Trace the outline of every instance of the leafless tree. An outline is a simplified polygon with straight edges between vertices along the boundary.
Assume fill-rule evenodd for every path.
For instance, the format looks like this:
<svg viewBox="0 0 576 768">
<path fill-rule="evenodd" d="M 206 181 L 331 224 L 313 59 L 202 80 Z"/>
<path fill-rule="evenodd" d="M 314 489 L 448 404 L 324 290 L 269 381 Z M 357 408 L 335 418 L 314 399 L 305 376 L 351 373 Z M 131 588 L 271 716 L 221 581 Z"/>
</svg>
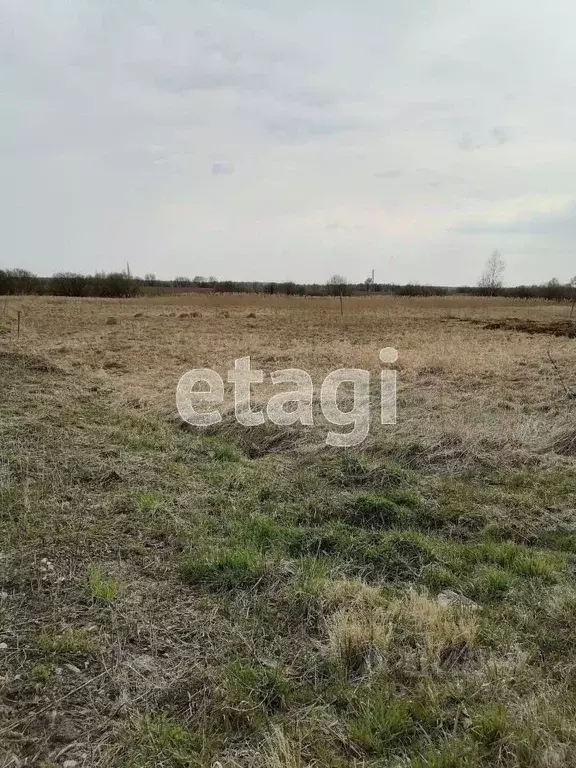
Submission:
<svg viewBox="0 0 576 768">
<path fill-rule="evenodd" d="M 487 261 L 483 272 L 478 283 L 479 287 L 488 289 L 492 292 L 501 287 L 502 287 L 502 278 L 505 268 L 505 262 L 498 250 L 495 250 Z"/>
<path fill-rule="evenodd" d="M 572 317 L 576 303 L 576 275 L 570 279 L 570 286 L 572 290 L 572 297 L 571 306 L 570 317 Z"/>
<path fill-rule="evenodd" d="M 333 274 L 327 281 L 327 285 L 328 293 L 335 296 L 340 295 L 345 295 L 348 291 L 348 283 L 347 278 L 342 275 L 338 274 Z"/>
</svg>

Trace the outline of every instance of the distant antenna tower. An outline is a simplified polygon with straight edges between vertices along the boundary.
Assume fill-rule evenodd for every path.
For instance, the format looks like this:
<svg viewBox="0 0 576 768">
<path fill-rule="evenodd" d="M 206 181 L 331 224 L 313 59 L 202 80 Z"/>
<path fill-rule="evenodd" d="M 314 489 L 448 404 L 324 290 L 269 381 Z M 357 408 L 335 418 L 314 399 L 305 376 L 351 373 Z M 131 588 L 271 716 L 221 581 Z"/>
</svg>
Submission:
<svg viewBox="0 0 576 768">
<path fill-rule="evenodd" d="M 126 273 L 129 278 L 131 275 L 129 263 L 127 260 L 126 269 Z"/>
</svg>

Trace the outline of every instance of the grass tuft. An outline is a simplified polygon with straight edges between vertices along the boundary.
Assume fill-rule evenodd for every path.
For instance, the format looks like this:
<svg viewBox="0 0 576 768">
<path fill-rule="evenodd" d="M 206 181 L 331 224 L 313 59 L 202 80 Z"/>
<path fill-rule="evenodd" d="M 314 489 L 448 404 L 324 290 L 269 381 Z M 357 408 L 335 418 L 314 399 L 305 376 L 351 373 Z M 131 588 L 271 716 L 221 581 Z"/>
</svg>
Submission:
<svg viewBox="0 0 576 768">
<path fill-rule="evenodd" d="M 96 637 L 86 629 L 82 628 L 68 628 L 61 632 L 46 629 L 41 632 L 38 638 L 38 647 L 45 652 L 64 655 L 69 654 L 91 654 L 99 651 L 100 645 Z"/>
<path fill-rule="evenodd" d="M 305 768 L 305 764 L 302 757 L 301 750 L 301 745 L 295 742 L 287 736 L 285 731 L 280 725 L 273 725 L 265 740 L 265 756 L 267 768 Z"/>
<path fill-rule="evenodd" d="M 268 564 L 262 555 L 257 551 L 246 548 L 240 549 L 230 549 L 217 550 L 205 555 L 190 555 L 185 558 L 182 566 L 184 575 L 188 582 L 195 584 L 203 584 L 215 591 L 228 591 L 254 588 L 262 581 L 269 572 Z"/>
<path fill-rule="evenodd" d="M 92 599 L 108 602 L 116 600 L 119 594 L 120 587 L 119 582 L 115 579 L 105 577 L 100 569 L 95 567 L 90 569 L 88 577 L 88 588 L 89 594 Z"/>
<path fill-rule="evenodd" d="M 382 666 L 393 632 L 390 615 L 382 610 L 368 610 L 357 607 L 353 609 L 344 609 L 334 614 L 328 622 L 328 657 L 342 671 L 347 679 L 361 678 Z"/>
</svg>

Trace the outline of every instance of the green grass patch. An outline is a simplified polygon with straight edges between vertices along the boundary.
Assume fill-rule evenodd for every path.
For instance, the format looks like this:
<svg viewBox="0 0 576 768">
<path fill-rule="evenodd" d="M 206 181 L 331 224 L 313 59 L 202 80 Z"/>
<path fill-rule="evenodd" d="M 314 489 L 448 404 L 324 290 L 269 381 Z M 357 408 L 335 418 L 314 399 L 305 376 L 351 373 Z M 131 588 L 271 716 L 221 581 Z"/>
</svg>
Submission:
<svg viewBox="0 0 576 768">
<path fill-rule="evenodd" d="M 45 629 L 39 634 L 37 642 L 38 647 L 43 651 L 49 653 L 66 655 L 69 654 L 91 654 L 97 652 L 100 648 L 100 643 L 97 637 L 91 632 L 83 628 L 68 628 L 60 632 L 53 630 Z"/>
<path fill-rule="evenodd" d="M 134 717 L 129 725 L 123 729 L 120 742 L 121 746 L 109 755 L 115 766 L 126 766 L 130 768 L 156 768 L 161 765 L 170 768 L 204 768 L 209 762 L 212 748 L 202 734 L 190 730 L 166 713 L 156 713 L 156 714 Z"/>
<path fill-rule="evenodd" d="M 292 684 L 279 669 L 273 666 L 261 666 L 240 662 L 232 662 L 224 671 L 223 677 L 217 691 L 217 708 L 221 715 L 233 726 L 250 727 L 262 723 L 262 715 L 270 716 L 284 711 L 293 690 Z"/>
<path fill-rule="evenodd" d="M 517 578 L 512 574 L 507 571 L 492 567 L 484 567 L 473 581 L 473 585 L 472 590 L 473 594 L 481 600 L 490 600 L 502 598 L 510 592 L 517 582 Z"/>
<path fill-rule="evenodd" d="M 51 665 L 44 664 L 37 664 L 32 667 L 29 673 L 29 677 L 31 681 L 44 685 L 54 676 L 54 671 Z"/>
<path fill-rule="evenodd" d="M 215 591 L 229 591 L 254 588 L 265 578 L 269 571 L 269 566 L 262 554 L 255 550 L 244 548 L 235 549 L 230 548 L 216 550 L 205 555 L 193 554 L 185 557 L 182 567 L 185 578 L 189 583 L 205 585 Z"/>
<path fill-rule="evenodd" d="M 139 510 L 149 512 L 158 509 L 160 505 L 160 495 L 155 492 L 148 491 L 139 493 L 137 497 L 137 505 Z"/>
<path fill-rule="evenodd" d="M 367 493 L 359 494 L 352 502 L 344 515 L 347 522 L 369 529 L 386 529 L 396 527 L 404 528 L 409 527 L 416 522 L 415 509 L 419 508 L 419 500 L 415 493 L 406 491 L 396 492 L 392 491 L 385 494 L 380 492 Z"/>
<path fill-rule="evenodd" d="M 87 588 L 90 596 L 93 600 L 97 600 L 105 602 L 110 602 L 116 600 L 119 594 L 120 588 L 119 582 L 115 579 L 106 577 L 99 568 L 91 568 L 89 572 Z"/>
</svg>

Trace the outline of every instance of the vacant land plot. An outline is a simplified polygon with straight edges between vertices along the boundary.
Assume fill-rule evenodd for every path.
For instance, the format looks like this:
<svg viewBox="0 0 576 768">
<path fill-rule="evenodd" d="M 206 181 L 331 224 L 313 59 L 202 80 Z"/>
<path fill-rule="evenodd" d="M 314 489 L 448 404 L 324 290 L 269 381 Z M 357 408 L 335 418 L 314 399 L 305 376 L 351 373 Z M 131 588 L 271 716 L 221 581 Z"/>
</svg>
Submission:
<svg viewBox="0 0 576 768">
<path fill-rule="evenodd" d="M 507 766 L 576 767 L 576 343 L 567 307 L 544 303 L 468 298 L 420 299 L 345 299 L 342 317 L 338 299 L 187 295 L 115 301 L 29 297 L 0 300 L 0 766 L 164 766 L 290 768 Z M 374 426 L 367 440 L 355 450 L 326 448 L 324 423 L 305 428 L 239 427 L 229 415 L 208 433 L 183 427 L 175 417 L 175 388 L 180 375 L 194 367 L 212 367 L 224 375 L 238 357 L 251 355 L 253 368 L 306 368 L 317 386 L 331 369 L 354 366 L 380 372 L 379 350 L 387 345 L 398 349 L 398 425 Z M 262 403 L 274 389 L 268 381 L 254 390 Z"/>
</svg>

